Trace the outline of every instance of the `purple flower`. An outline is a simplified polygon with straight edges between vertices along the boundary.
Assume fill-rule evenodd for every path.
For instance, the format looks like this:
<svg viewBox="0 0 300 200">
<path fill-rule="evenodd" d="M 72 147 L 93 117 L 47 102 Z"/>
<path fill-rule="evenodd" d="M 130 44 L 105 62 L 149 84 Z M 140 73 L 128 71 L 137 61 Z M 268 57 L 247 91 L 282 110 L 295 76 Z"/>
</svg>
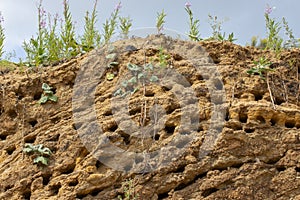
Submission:
<svg viewBox="0 0 300 200">
<path fill-rule="evenodd" d="M 191 7 L 191 3 L 190 2 L 186 2 L 185 5 L 186 8 L 190 8 Z"/>
<path fill-rule="evenodd" d="M 46 14 L 46 10 L 45 12 L 44 8 L 40 8 L 40 14 L 41 16 L 45 16 Z"/>
<path fill-rule="evenodd" d="M 43 19 L 40 23 L 40 27 L 43 28 L 47 27 L 46 26 L 46 23 Z"/>
<path fill-rule="evenodd" d="M 3 17 L 1 11 L 0 12 L 0 24 L 4 22 L 4 18 Z"/>
<path fill-rule="evenodd" d="M 120 1 L 115 7 L 115 10 L 120 10 L 122 6 Z"/>
<path fill-rule="evenodd" d="M 272 11 L 274 9 L 268 5 L 270 4 L 267 4 L 265 10 L 265 14 L 269 15 Z"/>
</svg>

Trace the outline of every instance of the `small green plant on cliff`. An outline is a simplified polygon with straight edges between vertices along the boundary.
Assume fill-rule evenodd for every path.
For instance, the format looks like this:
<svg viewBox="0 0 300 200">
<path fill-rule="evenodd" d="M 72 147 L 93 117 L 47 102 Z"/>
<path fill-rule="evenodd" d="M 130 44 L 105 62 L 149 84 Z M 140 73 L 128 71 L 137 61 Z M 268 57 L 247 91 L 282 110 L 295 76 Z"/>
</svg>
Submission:
<svg viewBox="0 0 300 200">
<path fill-rule="evenodd" d="M 163 68 L 167 67 L 168 63 L 168 59 L 170 58 L 170 55 L 164 52 L 164 49 L 161 47 L 160 46 L 158 55 L 159 59 L 159 66 Z"/>
<path fill-rule="evenodd" d="M 48 165 L 48 160 L 52 153 L 50 149 L 45 147 L 44 148 L 42 144 L 39 144 L 35 145 L 29 143 L 25 144 L 23 148 L 23 152 L 27 154 L 33 154 L 34 156 L 34 158 L 33 163 L 36 164 Z"/>
<path fill-rule="evenodd" d="M 160 34 L 164 27 L 166 14 L 163 9 L 162 11 L 163 12 L 157 13 L 156 25 L 157 33 Z"/>
<path fill-rule="evenodd" d="M 32 37 L 29 42 L 23 42 L 23 47 L 27 55 L 27 59 L 30 65 L 34 65 L 39 66 L 37 65 L 43 64 L 46 59 L 47 55 L 46 54 L 46 48 L 45 46 L 46 42 L 45 40 L 47 32 L 46 27 L 46 12 L 43 8 L 42 6 L 42 2 L 41 0 L 38 6 L 38 28 L 37 37 Z"/>
<path fill-rule="evenodd" d="M 191 4 L 188 2 L 186 2 L 185 5 L 185 9 L 189 16 L 189 27 L 190 29 L 188 34 L 189 38 L 193 41 L 200 41 L 199 22 L 199 21 L 197 18 L 195 21 L 193 14 L 193 13 L 190 7 L 191 7 Z"/>
<path fill-rule="evenodd" d="M 123 97 L 129 94 L 133 94 L 139 90 L 141 88 L 138 86 L 142 85 L 144 92 L 145 90 L 147 85 L 156 82 L 158 82 L 160 78 L 160 75 L 164 73 L 163 71 L 168 65 L 168 60 L 171 56 L 169 54 L 165 53 L 163 48 L 159 48 L 156 60 L 157 60 L 158 64 L 153 64 L 153 62 L 146 63 L 142 66 L 131 63 L 127 63 L 127 68 L 130 72 L 131 74 L 131 78 L 127 79 L 122 82 L 122 87 L 115 91 L 114 96 L 121 96 Z"/>
<path fill-rule="evenodd" d="M 299 47 L 299 43 L 300 41 L 296 39 L 295 38 L 292 30 L 289 26 L 287 20 L 283 17 L 282 19 L 283 25 L 285 29 L 285 35 L 289 36 L 288 37 L 288 41 L 287 39 L 284 43 L 284 48 L 294 48 Z"/>
<path fill-rule="evenodd" d="M 115 75 L 115 73 L 113 73 L 114 70 L 117 65 L 118 67 L 117 55 L 118 54 L 114 53 L 114 48 L 115 48 L 114 46 L 110 46 L 108 50 L 108 54 L 106 56 L 107 64 L 108 62 L 107 66 L 106 66 L 109 71 L 106 74 L 106 79 L 110 81 L 114 79 Z"/>
<path fill-rule="evenodd" d="M 274 109 L 276 109 L 273 97 L 271 87 L 270 89 L 269 78 L 269 72 L 274 71 L 274 70 L 270 68 L 270 66 L 272 63 L 267 60 L 267 59 L 263 57 L 259 57 L 261 58 L 257 61 L 252 62 L 256 65 L 256 67 L 252 67 L 251 69 L 247 71 L 248 74 L 253 75 L 259 75 L 262 80 L 266 81 L 268 90 L 269 92 L 270 98 Z"/>
<path fill-rule="evenodd" d="M 135 191 L 134 187 L 134 183 L 133 179 L 130 179 L 126 180 L 126 181 L 122 183 L 122 188 L 124 193 L 124 197 L 123 197 L 120 195 L 118 196 L 119 200 L 135 200 L 139 197 L 138 196 Z"/>
<path fill-rule="evenodd" d="M 237 39 L 234 38 L 234 34 L 233 32 L 229 34 L 227 38 L 225 32 L 223 34 L 221 33 L 222 27 L 221 28 L 222 24 L 226 21 L 226 19 L 221 21 L 220 20 L 219 21 L 217 16 L 213 16 L 209 14 L 208 16 L 209 18 L 209 23 L 211 27 L 213 32 L 212 33 L 212 37 L 208 38 L 209 39 L 217 40 L 222 41 L 226 41 L 233 42 Z"/>
<path fill-rule="evenodd" d="M 275 21 L 275 19 L 270 18 L 270 15 L 273 10 L 268 4 L 265 11 L 265 17 L 267 32 L 267 40 L 266 49 L 273 50 L 277 53 L 279 53 L 282 47 L 283 40 L 279 35 L 279 33 L 281 29 L 281 25 L 280 23 Z"/>
<path fill-rule="evenodd" d="M 253 61 L 253 62 L 256 66 L 251 68 L 251 69 L 246 72 L 251 75 L 253 75 L 251 74 L 256 75 L 256 74 L 260 76 L 261 79 L 265 80 L 265 75 L 266 77 L 267 72 L 272 71 L 274 70 L 268 67 L 272 64 L 272 63 L 268 61 L 265 57 L 259 57 L 261 58 L 257 61 Z"/>
<path fill-rule="evenodd" d="M 129 31 L 132 25 L 132 19 L 131 21 L 130 17 L 120 17 L 119 19 L 120 23 L 119 27 L 121 31 L 123 38 L 126 39 L 128 38 Z"/>
<path fill-rule="evenodd" d="M 123 97 L 129 94 L 133 94 L 139 90 L 139 84 L 145 85 L 145 84 L 158 81 L 158 77 L 157 76 L 153 74 L 154 70 L 154 66 L 150 63 L 143 66 L 140 66 L 132 63 L 128 63 L 127 67 L 130 72 L 132 77 L 130 79 L 122 81 L 122 88 L 120 88 L 114 93 L 114 97 L 119 95 Z"/>
<path fill-rule="evenodd" d="M 64 8 L 63 13 L 63 20 L 64 22 L 61 27 L 61 38 L 63 47 L 62 49 L 63 57 L 66 58 L 70 58 L 80 53 L 80 49 L 75 39 L 76 38 L 75 33 L 75 29 L 74 24 L 72 18 L 71 12 L 70 12 L 68 0 L 63 0 L 63 4 Z"/>
<path fill-rule="evenodd" d="M 101 38 L 101 34 L 99 32 L 95 27 L 97 20 L 97 6 L 98 0 L 96 0 L 92 11 L 91 16 L 90 15 L 88 11 L 86 13 L 85 20 L 84 33 L 82 37 L 81 38 L 81 44 L 82 50 L 83 52 L 87 52 L 91 50 L 100 45 Z"/>
<path fill-rule="evenodd" d="M 55 96 L 53 91 L 52 90 L 52 86 L 51 88 L 48 84 L 44 83 L 42 84 L 43 94 L 41 96 L 40 100 L 38 102 L 39 104 L 43 104 L 47 102 L 49 100 L 54 101 L 52 102 L 57 102 L 58 98 L 59 97 Z"/>
<path fill-rule="evenodd" d="M 122 6 L 120 1 L 116 6 L 113 13 L 111 15 L 109 19 L 107 19 L 103 25 L 104 33 L 104 39 L 105 44 L 108 44 L 110 41 L 112 37 L 115 33 L 117 26 L 117 21 L 119 14 L 119 12 Z"/>
</svg>

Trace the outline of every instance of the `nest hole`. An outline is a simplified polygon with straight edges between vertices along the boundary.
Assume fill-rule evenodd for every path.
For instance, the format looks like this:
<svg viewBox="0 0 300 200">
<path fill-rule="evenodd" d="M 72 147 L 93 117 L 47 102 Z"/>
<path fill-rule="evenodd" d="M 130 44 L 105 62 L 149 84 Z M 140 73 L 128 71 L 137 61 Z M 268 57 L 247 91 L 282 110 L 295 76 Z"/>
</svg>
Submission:
<svg viewBox="0 0 300 200">
<path fill-rule="evenodd" d="M 28 123 L 30 124 L 32 128 L 34 128 L 38 122 L 37 120 L 30 120 Z"/>
<path fill-rule="evenodd" d="M 285 123 L 285 127 L 288 128 L 294 128 L 295 126 L 295 121 L 286 121 Z"/>
<path fill-rule="evenodd" d="M 258 101 L 263 99 L 263 94 L 259 93 L 254 93 L 255 101 Z"/>
<path fill-rule="evenodd" d="M 13 188 L 13 185 L 7 185 L 6 187 L 5 185 L 4 191 L 8 191 L 9 189 Z"/>
<path fill-rule="evenodd" d="M 243 130 L 247 133 L 252 133 L 256 130 L 253 128 L 246 128 Z"/>
<path fill-rule="evenodd" d="M 108 130 L 112 132 L 115 132 L 118 128 L 118 127 L 117 123 L 113 123 L 111 126 L 111 128 L 110 126 Z"/>
<path fill-rule="evenodd" d="M 160 137 L 160 134 L 155 134 L 154 139 L 156 141 L 158 141 Z"/>
<path fill-rule="evenodd" d="M 34 143 L 36 139 L 36 135 L 29 135 L 24 138 L 24 143 Z"/>
<path fill-rule="evenodd" d="M 54 195 L 57 195 L 59 192 L 60 187 L 61 189 L 61 185 L 59 182 L 58 184 L 51 186 L 51 190 Z"/>
<path fill-rule="evenodd" d="M 170 125 L 165 127 L 165 131 L 169 134 L 173 134 L 175 130 L 176 126 Z"/>
<path fill-rule="evenodd" d="M 24 199 L 29 200 L 30 200 L 31 194 L 30 188 L 29 190 L 24 191 L 23 196 Z"/>
<path fill-rule="evenodd" d="M 43 185 L 45 186 L 49 184 L 47 183 L 49 183 L 51 178 L 51 174 L 43 174 L 42 176 L 43 180 Z"/>
<path fill-rule="evenodd" d="M 273 118 L 269 121 L 271 122 L 271 126 L 275 126 L 277 124 L 278 120 L 274 118 Z"/>
<path fill-rule="evenodd" d="M 285 102 L 285 99 L 283 98 L 275 98 L 275 102 L 273 102 L 277 105 L 280 105 Z"/>
<path fill-rule="evenodd" d="M 96 161 L 96 165 L 95 165 L 97 169 L 101 167 L 99 166 L 102 166 L 102 163 L 98 160 Z"/>
<path fill-rule="evenodd" d="M 41 96 L 43 93 L 42 91 L 38 91 L 34 94 L 33 99 L 36 100 L 40 100 Z"/>
<path fill-rule="evenodd" d="M 17 114 L 15 110 L 10 110 L 7 112 L 8 115 L 11 119 L 15 119 L 17 116 Z"/>
<path fill-rule="evenodd" d="M 265 117 L 259 116 L 257 116 L 256 119 L 259 123 L 264 124 L 266 122 L 264 118 Z"/>
<path fill-rule="evenodd" d="M 169 191 L 165 193 L 158 194 L 158 199 L 165 199 L 169 197 L 169 193 L 168 195 L 169 192 Z"/>
<path fill-rule="evenodd" d="M 62 119 L 59 117 L 55 117 L 50 119 L 51 121 L 51 123 L 56 124 Z"/>
<path fill-rule="evenodd" d="M 212 194 L 218 191 L 218 189 L 216 188 L 211 188 L 207 189 L 202 192 L 202 196 L 205 197 L 207 197 Z"/>
<path fill-rule="evenodd" d="M 243 113 L 240 113 L 239 116 L 239 121 L 242 123 L 247 123 L 248 118 L 247 114 Z"/>
<path fill-rule="evenodd" d="M 12 154 L 16 149 L 16 147 L 14 145 L 9 147 L 6 149 L 6 151 L 8 155 L 12 155 Z"/>
<path fill-rule="evenodd" d="M 6 139 L 8 135 L 0 135 L 0 140 L 6 140 Z"/>
<path fill-rule="evenodd" d="M 66 168 L 62 170 L 62 174 L 71 174 L 74 170 L 76 165 L 77 164 L 73 163 L 67 166 L 66 167 Z"/>
<path fill-rule="evenodd" d="M 74 180 L 70 182 L 69 183 L 68 185 L 72 187 L 76 187 L 75 186 L 79 184 L 77 183 L 79 183 L 77 179 Z"/>
</svg>

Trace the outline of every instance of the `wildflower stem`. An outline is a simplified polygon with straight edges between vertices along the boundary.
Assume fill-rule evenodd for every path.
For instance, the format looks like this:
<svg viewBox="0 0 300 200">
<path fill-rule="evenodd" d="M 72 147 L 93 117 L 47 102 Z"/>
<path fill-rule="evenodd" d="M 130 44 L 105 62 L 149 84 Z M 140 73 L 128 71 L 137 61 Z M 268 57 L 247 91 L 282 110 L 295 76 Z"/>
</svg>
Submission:
<svg viewBox="0 0 300 200">
<path fill-rule="evenodd" d="M 198 19 L 194 20 L 192 10 L 190 9 L 191 5 L 192 4 L 186 3 L 185 5 L 185 9 L 189 16 L 189 24 L 190 30 L 188 36 L 189 36 L 191 40 L 195 41 L 199 41 L 200 40 L 199 25 L 199 21 Z"/>
<path fill-rule="evenodd" d="M 166 14 L 163 9 L 162 12 L 158 13 L 157 12 L 157 17 L 156 26 L 158 34 L 160 34 L 164 27 Z"/>
<path fill-rule="evenodd" d="M 99 45 L 100 45 L 101 36 L 98 30 L 96 30 L 95 25 L 97 21 L 97 12 L 96 7 L 97 9 L 97 4 L 98 0 L 95 0 L 94 6 L 93 9 L 91 16 L 89 16 L 89 12 L 88 11 L 86 12 L 85 21 L 84 34 L 82 38 L 81 37 L 81 42 L 82 50 L 85 52 L 89 51 Z"/>
<path fill-rule="evenodd" d="M 0 11 L 0 60 L 4 52 L 3 50 L 4 46 L 5 35 L 4 34 L 4 29 L 2 25 L 3 21 L 4 23 L 4 17 L 3 19 L 2 15 Z"/>
</svg>

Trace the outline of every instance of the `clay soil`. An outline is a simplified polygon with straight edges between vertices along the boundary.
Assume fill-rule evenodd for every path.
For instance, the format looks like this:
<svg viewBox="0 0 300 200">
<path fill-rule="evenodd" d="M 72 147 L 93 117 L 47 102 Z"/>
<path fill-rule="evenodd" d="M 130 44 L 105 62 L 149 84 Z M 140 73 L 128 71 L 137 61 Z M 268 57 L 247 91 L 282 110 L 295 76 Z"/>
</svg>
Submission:
<svg viewBox="0 0 300 200">
<path fill-rule="evenodd" d="M 116 42 L 110 45 L 56 65 L 30 68 L 17 66 L 8 68 L 1 66 L 0 76 L 0 199 L 67 199 L 144 199 L 209 200 L 222 199 L 293 200 L 300 199 L 300 104 L 299 99 L 300 49 L 283 50 L 279 53 L 257 49 L 253 47 L 243 47 L 228 42 L 208 41 L 197 43 L 173 39 L 160 35 L 153 35 L 146 38 L 135 38 Z M 35 145 L 41 144 L 52 151 L 48 165 L 33 164 L 34 155 L 23 153 L 23 147 L 28 143 Z M 261 77 L 257 74 L 249 75 L 246 71 L 256 66 L 253 62 L 259 60 L 262 56 L 272 63 L 269 72 Z M 42 83 L 50 85 L 58 99 L 57 103 L 49 101 L 42 105 L 37 104 L 43 92 Z M 127 69 L 128 62 L 142 67 L 152 62 L 154 70 L 143 71 L 147 76 L 142 77 Z M 131 81 L 126 87 L 121 84 L 133 77 L 142 80 L 140 85 Z M 116 93 L 118 89 L 133 93 L 123 97 Z M 157 80 L 150 79 L 155 71 Z"/>
</svg>

